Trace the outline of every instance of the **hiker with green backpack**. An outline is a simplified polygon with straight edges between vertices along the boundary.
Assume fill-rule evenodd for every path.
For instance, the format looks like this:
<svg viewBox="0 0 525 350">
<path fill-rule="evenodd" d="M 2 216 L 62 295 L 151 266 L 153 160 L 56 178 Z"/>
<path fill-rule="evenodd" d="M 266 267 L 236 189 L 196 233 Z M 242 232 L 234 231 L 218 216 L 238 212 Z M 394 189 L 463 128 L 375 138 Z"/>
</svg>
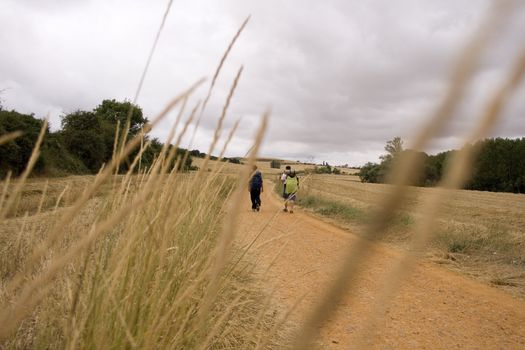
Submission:
<svg viewBox="0 0 525 350">
<path fill-rule="evenodd" d="M 282 186 L 282 195 L 285 200 L 287 198 L 286 193 L 286 180 L 289 173 L 290 175 L 291 170 L 291 166 L 289 165 L 288 164 L 285 168 L 285 170 L 281 175 L 280 179 Z"/>
<path fill-rule="evenodd" d="M 284 182 L 285 187 L 284 188 L 284 195 L 285 199 L 283 211 L 293 213 L 295 202 L 297 198 L 297 192 L 299 188 L 299 179 L 296 174 L 295 170 L 290 170 L 286 177 L 286 179 Z"/>
</svg>

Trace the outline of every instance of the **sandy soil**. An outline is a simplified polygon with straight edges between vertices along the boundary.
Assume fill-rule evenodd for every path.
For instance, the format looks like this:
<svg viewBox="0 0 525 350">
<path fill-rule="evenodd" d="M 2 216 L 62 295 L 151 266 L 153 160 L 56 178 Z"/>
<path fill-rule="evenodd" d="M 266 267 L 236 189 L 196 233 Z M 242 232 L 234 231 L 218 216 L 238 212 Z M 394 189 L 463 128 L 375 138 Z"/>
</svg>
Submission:
<svg viewBox="0 0 525 350">
<path fill-rule="evenodd" d="M 441 268 L 429 262 L 421 261 L 392 299 L 377 330 L 366 339 L 369 348 L 387 349 L 525 349 L 525 302 L 497 289 Z M 326 285 L 335 278 L 335 271 L 343 259 L 343 255 L 358 238 L 350 232 L 341 229 L 303 212 L 299 208 L 292 214 L 281 212 L 281 204 L 275 195 L 269 190 L 262 195 L 263 206 L 261 212 L 253 213 L 249 208 L 249 196 L 247 192 L 247 206 L 241 213 L 239 236 L 239 244 L 246 244 L 259 235 L 250 253 L 257 263 L 257 272 L 283 309 L 289 309 L 300 299 L 299 305 L 291 318 L 292 324 L 298 325 L 318 299 Z M 390 268 L 403 252 L 387 245 L 376 244 L 373 258 L 367 261 L 365 272 L 353 283 L 357 284 L 356 293 L 346 296 L 329 322 L 321 331 L 320 346 L 327 349 L 350 349 L 363 328 L 375 299 Z"/>
</svg>

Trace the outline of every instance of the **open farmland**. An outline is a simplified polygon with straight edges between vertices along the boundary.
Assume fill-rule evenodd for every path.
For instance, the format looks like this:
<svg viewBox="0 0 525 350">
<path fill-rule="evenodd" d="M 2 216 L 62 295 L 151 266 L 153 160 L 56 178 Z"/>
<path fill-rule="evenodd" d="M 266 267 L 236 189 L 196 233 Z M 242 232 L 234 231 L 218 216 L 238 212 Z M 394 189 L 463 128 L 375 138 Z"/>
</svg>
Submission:
<svg viewBox="0 0 525 350">
<path fill-rule="evenodd" d="M 21 348 L 52 344 L 57 347 L 70 342 L 77 345 L 128 344 L 133 341 L 144 345 L 165 347 L 168 340 L 185 348 L 198 348 L 202 343 L 220 347 L 265 348 L 284 348 L 290 340 L 288 332 L 300 326 L 322 296 L 323 286 L 330 283 L 344 259 L 344 253 L 360 240 L 359 236 L 371 212 L 391 186 L 362 184 L 353 176 L 301 175 L 302 187 L 299 195 L 304 206 L 293 216 L 282 213 L 278 197 L 270 190 L 281 172 L 265 162 L 257 162 L 266 180 L 262 213 L 251 213 L 247 194 L 241 197 L 238 211 L 240 226 L 236 236 L 230 269 L 235 272 L 221 277 L 222 288 L 210 311 L 211 322 L 202 324 L 199 314 L 191 311 L 206 307 L 212 251 L 218 233 L 227 222 L 227 209 L 236 200 L 229 194 L 245 165 L 210 161 L 208 166 L 222 173 L 206 171 L 153 178 L 116 176 L 101 186 L 76 214 L 68 226 L 59 234 L 55 225 L 71 210 L 71 206 L 95 179 L 88 176 L 53 179 L 32 179 L 21 189 L 18 209 L 4 222 L 0 231 L 3 285 L 8 287 L 30 262 L 35 248 L 42 243 L 50 246 L 43 263 L 32 266 L 37 276 L 51 274 L 47 266 L 60 262 L 60 256 L 76 249 L 88 232 L 101 233 L 96 223 L 115 219 L 113 212 L 128 208 L 126 219 L 95 241 L 92 250 L 81 251 L 80 259 L 70 255 L 62 272 L 44 284 L 48 290 L 39 307 L 28 314 L 14 314 L 27 320 L 3 344 L 8 348 Z M 512 348 L 525 342 L 525 336 L 519 332 L 523 302 L 493 288 L 454 274 L 425 260 L 417 265 L 414 275 L 406 281 L 389 309 L 392 318 L 373 340 L 374 344 L 404 347 L 413 344 L 447 347 L 459 345 L 474 346 L 481 340 L 492 347 L 500 343 Z M 513 243 L 518 250 L 505 250 L 508 237 L 500 241 L 496 254 L 491 250 L 487 260 L 477 243 L 481 231 L 486 233 L 486 243 L 493 250 L 496 246 L 489 229 L 513 213 L 499 210 L 492 218 L 488 212 L 511 201 L 513 210 L 523 208 L 523 198 L 518 195 L 454 191 L 439 221 L 449 229 L 448 234 L 433 242 L 430 258 L 520 295 L 522 265 L 509 263 L 509 256 L 518 256 L 521 239 Z M 418 217 L 417 208 L 433 189 L 409 188 L 410 199 L 401 220 L 392 226 L 386 241 L 395 244 L 378 244 L 370 248 L 376 256 L 366 261 L 364 267 L 371 270 L 358 293 L 345 295 L 343 306 L 323 329 L 317 344 L 326 349 L 358 342 L 374 305 L 372 296 L 379 294 L 384 273 L 402 255 L 408 232 Z M 155 195 L 135 209 L 127 204 L 149 189 Z M 187 323 L 166 324 L 158 321 L 170 316 L 165 311 L 189 318 Z M 206 191 L 196 196 L 193 190 L 197 176 L 203 176 Z M 97 273 L 98 262 L 105 253 L 108 266 Z M 186 337 L 201 331 L 211 331 L 214 337 Z M 177 329 L 175 337 L 151 337 L 150 333 L 161 335 Z M 75 323 L 67 327 L 56 321 L 64 317 Z M 134 336 L 127 335 L 123 324 L 133 325 Z M 5 287 L 0 298 L 4 302 L 12 297 Z M 516 228 L 524 223 L 518 215 L 513 222 Z M 448 337 L 437 337 L 430 324 Z M 174 304 L 169 309 L 161 300 L 172 300 Z M 489 333 L 479 334 L 480 323 Z M 112 289 L 119 293 L 116 300 L 111 297 Z M 51 242 L 50 237 L 58 234 L 59 241 Z M 483 307 L 476 306 L 480 299 L 486 300 Z M 153 282 L 152 289 L 139 287 Z M 138 304 L 148 307 L 143 310 L 135 309 Z M 511 224 L 503 228 L 513 233 Z M 201 287 L 203 294 L 192 294 Z M 102 282 L 112 276 L 106 287 Z M 500 323 L 505 331 L 494 328 Z M 328 224 L 318 218 L 328 217 Z M 310 209 L 318 215 L 307 215 Z M 126 277 L 133 270 L 134 278 Z M 303 295 L 305 290 L 317 291 Z"/>
<path fill-rule="evenodd" d="M 182 349 L 187 350 L 268 349 L 525 349 L 525 195 L 525 162 L 524 111 L 525 49 L 525 1 L 478 1 L 473 3 L 328 1 L 305 7 L 302 2 L 184 2 L 166 1 L 163 15 L 153 2 L 91 0 L 88 5 L 62 1 L 45 4 L 8 0 L 0 8 L 0 33 L 4 33 L 0 72 L 0 349 Z M 466 191 L 457 189 L 504 191 L 518 194 Z"/>
<path fill-rule="evenodd" d="M 215 249 L 226 212 L 227 203 L 235 184 L 234 180 L 217 173 L 175 174 L 166 175 L 150 174 L 107 177 L 106 181 L 100 182 L 100 176 L 77 176 L 53 179 L 36 178 L 24 183 L 19 180 L 4 182 L 0 212 L 3 217 L 0 228 L 0 303 L 4 306 L 0 311 L 0 348 L 13 349 L 40 348 L 117 348 L 128 347 L 151 348 L 211 348 L 254 347 L 263 340 L 268 346 L 277 347 L 279 335 L 273 331 L 271 340 L 262 333 L 269 333 L 278 311 L 261 303 L 265 296 L 253 282 L 249 260 L 232 266 L 227 258 L 218 259 Z M 211 262 L 224 264 L 230 270 L 229 274 L 214 275 Z M 203 192 L 197 194 L 194 190 L 197 181 Z M 220 285 L 220 293 L 215 290 L 214 285 Z"/>
<path fill-rule="evenodd" d="M 314 173 L 316 165 L 302 163 L 293 161 L 281 160 L 281 166 L 279 169 L 271 167 L 271 161 L 266 159 L 255 161 L 255 164 L 263 174 L 272 175 L 276 175 L 281 174 L 287 165 L 291 166 L 296 171 L 302 173 Z M 210 171 L 216 167 L 221 168 L 222 173 L 237 173 L 242 165 L 228 162 L 219 162 L 214 160 L 210 160 L 207 167 Z M 358 171 L 358 169 L 352 168 L 334 167 L 340 170 L 342 174 L 355 175 Z M 193 160 L 192 164 L 200 168 L 202 168 L 205 159 L 195 157 Z M 243 159 L 242 162 L 247 163 L 248 159 Z"/>
<path fill-rule="evenodd" d="M 435 213 L 437 224 L 435 228 L 435 235 L 430 244 L 429 257 L 435 261 L 473 276 L 487 282 L 504 288 L 525 298 L 525 215 L 525 195 L 461 190 L 446 191 L 446 197 L 440 211 Z M 300 203 L 321 215 L 329 218 L 359 234 L 371 214 L 392 188 L 390 185 L 361 183 L 357 177 L 351 176 L 323 175 L 310 175 L 303 183 Z M 407 205 L 402 208 L 397 220 L 391 224 L 384 240 L 405 247 L 420 216 L 419 210 L 428 197 L 441 189 L 433 188 L 408 187 L 405 193 L 408 198 Z"/>
<path fill-rule="evenodd" d="M 220 170 L 222 173 L 229 174 L 239 174 L 242 168 L 242 164 L 238 164 L 227 162 L 219 162 L 215 160 L 209 160 L 207 167 L 207 169 L 202 169 L 204 162 L 204 158 L 193 158 L 193 162 L 192 164 L 198 167 L 202 170 L 206 171 L 210 171 L 214 169 Z M 260 170 L 265 174 L 271 175 L 274 174 L 276 175 L 281 173 L 283 171 L 280 169 L 271 168 L 269 161 L 256 161 L 255 163 Z"/>
</svg>

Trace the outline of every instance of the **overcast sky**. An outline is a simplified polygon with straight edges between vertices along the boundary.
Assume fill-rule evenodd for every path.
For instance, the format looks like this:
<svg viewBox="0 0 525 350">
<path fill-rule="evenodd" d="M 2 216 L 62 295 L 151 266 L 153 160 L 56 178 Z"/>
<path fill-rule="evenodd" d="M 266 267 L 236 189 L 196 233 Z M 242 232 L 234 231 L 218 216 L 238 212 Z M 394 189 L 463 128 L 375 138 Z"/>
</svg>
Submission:
<svg viewBox="0 0 525 350">
<path fill-rule="evenodd" d="M 377 160 L 387 140 L 397 136 L 407 139 L 424 121 L 443 96 L 453 62 L 486 13 L 490 3 L 485 0 L 408 0 L 254 1 L 174 0 L 138 102 L 150 120 L 173 97 L 201 77 L 211 77 L 223 52 L 245 17 L 251 14 L 252 18 L 233 49 L 220 76 L 192 148 L 207 149 L 225 98 L 237 70 L 244 64 L 244 71 L 227 116 L 226 129 L 239 117 L 242 121 L 236 138 L 227 152 L 229 156 L 243 155 L 249 146 L 261 114 L 269 107 L 272 113 L 262 155 L 293 159 L 356 165 Z M 132 99 L 154 38 L 167 4 L 166 0 L 0 0 L 0 90 L 4 107 L 43 117 L 49 113 L 53 130 L 60 127 L 60 115 L 79 109 L 91 110 L 104 99 Z M 525 5 L 516 10 L 485 54 L 453 124 L 435 140 L 427 151 L 432 153 L 460 146 L 463 135 L 482 109 L 483 103 L 503 78 L 524 43 L 525 33 Z M 505 110 L 504 119 L 492 135 L 510 137 L 525 136 L 525 89 L 520 87 Z M 153 131 L 153 135 L 164 140 L 177 111 Z M 205 86 L 189 102 L 190 107 L 207 92 Z"/>
</svg>

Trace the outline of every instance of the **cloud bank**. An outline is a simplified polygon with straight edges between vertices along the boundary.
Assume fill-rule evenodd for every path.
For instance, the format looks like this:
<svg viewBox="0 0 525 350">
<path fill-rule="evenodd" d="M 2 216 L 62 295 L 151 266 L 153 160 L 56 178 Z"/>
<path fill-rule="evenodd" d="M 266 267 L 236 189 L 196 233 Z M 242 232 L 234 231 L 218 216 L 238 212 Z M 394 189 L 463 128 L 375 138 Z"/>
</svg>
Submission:
<svg viewBox="0 0 525 350">
<path fill-rule="evenodd" d="M 206 150 L 231 83 L 239 67 L 244 64 L 244 72 L 228 113 L 226 129 L 238 118 L 242 119 L 239 131 L 228 152 L 229 156 L 243 155 L 248 148 L 262 113 L 270 107 L 272 114 L 269 129 L 262 152 L 266 156 L 356 165 L 375 160 L 382 153 L 385 142 L 395 136 L 409 137 L 441 99 L 446 89 L 451 65 L 485 15 L 490 4 L 487 0 L 414 1 L 356 1 L 336 0 L 313 3 L 301 1 L 183 1 L 174 2 L 138 102 L 148 117 L 153 117 L 169 99 L 203 76 L 210 78 L 223 52 L 237 29 L 247 15 L 252 14 L 250 22 L 234 48 L 222 71 L 198 132 L 194 149 Z M 42 116 L 50 114 L 53 129 L 59 127 L 61 114 L 78 109 L 92 109 L 105 98 L 132 99 L 166 5 L 165 1 L 112 0 L 69 1 L 63 0 L 5 0 L 0 3 L 0 89 L 5 89 L 1 96 L 5 107 Z M 502 80 L 520 49 L 525 28 L 525 6 L 519 6 L 486 52 L 453 124 L 435 140 L 427 151 L 435 152 L 459 146 L 463 135 L 481 111 L 487 98 Z M 505 110 L 504 118 L 493 135 L 512 137 L 525 136 L 525 89 L 520 87 Z M 175 111 L 166 121 L 153 131 L 153 135 L 163 139 L 175 117 Z M 189 103 L 189 107 L 205 95 L 205 87 Z"/>
</svg>

